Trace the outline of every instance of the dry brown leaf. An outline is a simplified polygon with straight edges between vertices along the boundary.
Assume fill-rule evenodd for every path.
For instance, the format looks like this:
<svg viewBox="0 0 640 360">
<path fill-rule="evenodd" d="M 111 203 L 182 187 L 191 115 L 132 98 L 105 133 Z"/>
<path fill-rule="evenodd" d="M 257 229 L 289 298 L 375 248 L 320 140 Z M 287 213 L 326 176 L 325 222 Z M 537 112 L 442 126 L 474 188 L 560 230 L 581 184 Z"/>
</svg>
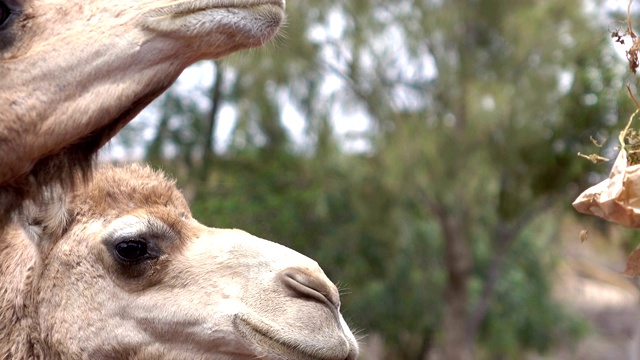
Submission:
<svg viewBox="0 0 640 360">
<path fill-rule="evenodd" d="M 583 231 L 582 229 L 579 235 L 580 242 L 582 243 L 588 239 L 588 230 L 584 229 Z"/>
<path fill-rule="evenodd" d="M 629 166 L 627 162 L 627 155 L 625 150 L 621 150 L 612 168 L 609 178 L 593 186 L 585 191 L 574 201 L 573 205 L 576 210 L 582 213 L 598 216 L 610 221 L 626 227 L 635 228 L 640 228 L 640 165 L 633 165 Z"/>
<path fill-rule="evenodd" d="M 637 249 L 633 251 L 627 260 L 625 269 L 623 272 L 623 274 L 631 276 L 640 276 L 640 248 L 637 248 Z"/>
<path fill-rule="evenodd" d="M 584 191 L 573 203 L 574 208 L 579 212 L 597 216 L 626 227 L 635 228 L 640 228 L 640 165 L 639 161 L 640 135 L 630 127 L 636 115 L 640 112 L 639 107 L 630 117 L 625 129 L 620 133 L 619 140 L 621 148 L 612 168 L 608 178 Z M 633 96 L 628 88 L 630 96 L 636 102 Z"/>
</svg>

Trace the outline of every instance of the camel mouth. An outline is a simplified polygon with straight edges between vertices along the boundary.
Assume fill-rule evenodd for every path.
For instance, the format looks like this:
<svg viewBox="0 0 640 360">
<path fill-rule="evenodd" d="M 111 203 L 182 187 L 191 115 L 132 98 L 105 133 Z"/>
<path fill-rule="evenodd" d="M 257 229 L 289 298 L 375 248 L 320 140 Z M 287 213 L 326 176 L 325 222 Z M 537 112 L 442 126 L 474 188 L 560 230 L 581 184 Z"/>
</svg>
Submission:
<svg viewBox="0 0 640 360">
<path fill-rule="evenodd" d="M 151 10 L 144 15 L 142 19 L 143 26 L 149 29 L 161 32 L 174 33 L 197 33 L 197 27 L 201 27 L 203 22 L 212 22 L 204 28 L 216 28 L 218 23 L 223 28 L 225 23 L 237 26 L 242 22 L 242 18 L 251 18 L 250 26 L 255 26 L 259 29 L 266 30 L 260 23 L 265 23 L 269 26 L 277 29 L 284 20 L 285 0 L 201 0 L 199 1 L 185 1 Z M 193 18 L 197 21 L 189 21 Z"/>
<path fill-rule="evenodd" d="M 344 339 L 337 337 L 331 345 L 324 342 L 317 342 L 306 336 L 297 334 L 291 334 L 251 314 L 242 313 L 235 316 L 233 321 L 235 326 L 244 336 L 247 339 L 258 345 L 261 351 L 266 351 L 266 353 L 260 355 L 270 359 L 272 355 L 278 358 L 284 358 L 292 360 L 351 360 L 355 359 L 354 354 L 349 347 L 349 343 Z M 323 346 L 318 346 L 319 343 L 325 343 Z"/>
<path fill-rule="evenodd" d="M 278 9 L 283 12 L 285 8 L 285 2 L 282 0 L 251 0 L 247 1 L 231 0 L 209 0 L 207 1 L 191 1 L 169 6 L 170 7 L 163 8 L 164 15 L 183 16 L 214 9 L 248 9 L 269 8 Z"/>
<path fill-rule="evenodd" d="M 207 49 L 205 57 L 212 58 L 217 58 L 237 50 L 260 46 L 275 35 L 285 20 L 285 0 L 203 0 L 199 1 L 186 1 L 148 11 L 141 19 L 141 27 L 172 38 L 180 38 L 199 39 L 198 46 Z"/>
</svg>

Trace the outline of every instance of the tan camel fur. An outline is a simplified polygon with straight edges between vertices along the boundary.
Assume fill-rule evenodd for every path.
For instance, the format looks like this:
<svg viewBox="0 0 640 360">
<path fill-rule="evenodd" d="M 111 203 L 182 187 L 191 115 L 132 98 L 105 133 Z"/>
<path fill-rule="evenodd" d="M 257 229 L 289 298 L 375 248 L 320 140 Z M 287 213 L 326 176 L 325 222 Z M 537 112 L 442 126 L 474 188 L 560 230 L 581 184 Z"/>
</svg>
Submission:
<svg viewBox="0 0 640 360">
<path fill-rule="evenodd" d="M 38 195 L 44 184 L 58 183 L 68 187 L 77 172 L 87 173 L 94 153 L 151 101 L 165 90 L 187 66 L 199 60 L 218 58 L 238 50 L 261 45 L 276 33 L 284 19 L 284 0 L 0 0 L 0 229 L 8 213 L 21 205 L 23 200 Z"/>
<path fill-rule="evenodd" d="M 18 223 L 11 224 L 0 243 L 0 359 L 92 359 L 136 359 L 140 360 L 181 359 L 354 360 L 358 351 L 356 341 L 339 312 L 340 304 L 338 291 L 314 261 L 280 245 L 257 238 L 243 231 L 208 228 L 193 220 L 185 200 L 172 181 L 146 167 L 130 165 L 123 167 L 103 166 L 95 170 L 91 180 L 67 195 L 48 190 L 42 203 L 28 202 Z"/>
<path fill-rule="evenodd" d="M 259 46 L 274 35 L 284 20 L 284 0 L 0 0 L 0 360 L 150 359 L 273 360 L 354 360 L 359 349 L 340 313 L 338 291 L 315 262 L 287 248 L 240 231 L 207 228 L 193 219 L 182 195 L 171 181 L 143 166 L 93 168 L 93 154 L 143 108 L 171 84 L 185 67 L 201 59 L 218 58 L 237 50 Z"/>
</svg>

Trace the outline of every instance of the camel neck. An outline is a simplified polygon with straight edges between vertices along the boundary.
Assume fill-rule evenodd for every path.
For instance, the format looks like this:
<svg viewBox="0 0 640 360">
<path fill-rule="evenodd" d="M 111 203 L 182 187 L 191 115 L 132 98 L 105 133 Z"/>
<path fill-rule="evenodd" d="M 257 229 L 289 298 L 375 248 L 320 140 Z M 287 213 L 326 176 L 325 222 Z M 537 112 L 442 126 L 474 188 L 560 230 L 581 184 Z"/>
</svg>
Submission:
<svg viewBox="0 0 640 360">
<path fill-rule="evenodd" d="M 38 282 L 38 273 L 41 267 L 34 247 L 18 227 L 14 225 L 8 225 L 0 236 L 0 340 L 0 359 L 43 359 L 42 350 L 43 348 L 37 321 L 38 317 L 35 299 Z"/>
</svg>

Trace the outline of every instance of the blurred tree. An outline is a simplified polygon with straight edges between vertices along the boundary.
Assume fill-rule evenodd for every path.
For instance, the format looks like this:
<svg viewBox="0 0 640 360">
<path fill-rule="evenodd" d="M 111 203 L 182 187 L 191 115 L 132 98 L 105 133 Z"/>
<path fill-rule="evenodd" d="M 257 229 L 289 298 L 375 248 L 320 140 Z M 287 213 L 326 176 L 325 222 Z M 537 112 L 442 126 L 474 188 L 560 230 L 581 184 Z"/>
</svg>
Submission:
<svg viewBox="0 0 640 360">
<path fill-rule="evenodd" d="M 513 244 L 532 221 L 562 198 L 568 204 L 576 192 L 571 190 L 588 172 L 589 164 L 579 161 L 575 155 L 589 135 L 605 129 L 616 109 L 613 88 L 615 62 L 604 28 L 584 14 L 581 1 L 523 1 L 507 3 L 487 0 L 479 1 L 367 3 L 354 2 L 344 12 L 354 42 L 346 53 L 353 57 L 342 59 L 346 66 L 329 66 L 349 81 L 351 100 L 361 103 L 378 129 L 375 147 L 383 165 L 380 175 L 395 195 L 407 197 L 424 216 L 437 222 L 443 241 L 446 272 L 445 303 L 442 326 L 444 354 L 446 359 L 470 359 L 482 324 L 486 320 Z M 479 246 L 489 253 L 484 273 L 480 273 L 476 250 Z M 482 283 L 475 300 L 471 302 L 470 281 L 480 274 Z M 423 76 L 410 69 L 431 68 Z"/>
<path fill-rule="evenodd" d="M 216 65 L 211 88 L 202 90 L 211 101 L 207 109 L 178 91 L 170 91 L 161 104 L 163 111 L 146 155 L 151 162 L 175 172 L 193 192 L 193 211 L 208 225 L 240 227 L 264 237 L 277 240 L 317 259 L 331 277 L 347 284 L 352 291 L 343 302 L 356 325 L 384 335 L 389 359 L 422 359 L 435 348 L 442 349 L 445 359 L 471 359 L 478 345 L 488 354 L 513 357 L 524 349 L 546 350 L 562 337 L 578 335 L 580 326 L 552 302 L 547 278 L 552 262 L 544 248 L 555 237 L 556 212 L 563 211 L 577 193 L 594 167 L 576 156 L 591 135 L 602 139 L 618 118 L 617 93 L 623 71 L 607 43 L 607 31 L 575 0 L 474 1 L 350 0 L 334 3 L 315 1 L 288 3 L 289 21 L 284 44 L 235 56 Z M 366 145 L 359 153 L 343 153 L 344 140 L 337 137 L 332 125 L 356 114 L 370 122 L 369 133 L 359 135 Z M 222 103 L 234 108 L 236 121 L 227 152 L 215 154 L 213 136 Z M 284 116 L 286 107 L 292 105 L 306 123 L 305 146 L 294 147 Z"/>
</svg>

